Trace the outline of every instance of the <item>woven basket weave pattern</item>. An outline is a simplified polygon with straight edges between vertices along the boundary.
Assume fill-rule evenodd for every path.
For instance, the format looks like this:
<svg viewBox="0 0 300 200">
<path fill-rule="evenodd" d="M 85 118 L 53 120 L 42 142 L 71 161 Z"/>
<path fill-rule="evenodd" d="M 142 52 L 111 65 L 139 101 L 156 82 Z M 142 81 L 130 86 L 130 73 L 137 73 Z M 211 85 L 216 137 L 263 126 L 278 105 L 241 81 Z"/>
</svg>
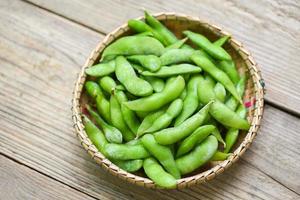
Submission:
<svg viewBox="0 0 300 200">
<path fill-rule="evenodd" d="M 232 155 L 227 160 L 220 162 L 212 162 L 209 169 L 192 176 L 181 179 L 177 181 L 177 189 L 184 188 L 206 181 L 213 179 L 217 175 L 221 173 L 239 159 L 239 158 L 251 144 L 259 128 L 263 113 L 264 99 L 264 89 L 262 83 L 261 73 L 256 63 L 248 51 L 244 49 L 241 43 L 232 38 L 231 38 L 225 48 L 231 55 L 233 58 L 239 71 L 248 73 L 249 76 L 244 97 L 244 101 L 255 101 L 254 105 L 248 108 L 247 118 L 251 122 L 251 126 L 248 132 L 239 134 L 239 140 L 238 145 Z M 126 172 L 115 165 L 103 156 L 90 141 L 84 129 L 81 117 L 81 107 L 83 86 L 86 80 L 86 76 L 84 70 L 88 67 L 93 65 L 99 61 L 101 54 L 105 47 L 118 38 L 122 36 L 132 34 L 126 23 L 106 36 L 102 42 L 94 49 L 78 76 L 75 86 L 72 102 L 72 116 L 74 124 L 74 127 L 82 145 L 97 163 L 110 173 L 121 178 L 131 183 L 149 188 L 157 188 L 150 179 Z M 165 25 L 175 33 L 178 37 L 182 38 L 182 30 L 190 30 L 201 33 L 208 37 L 209 39 L 214 40 L 221 36 L 230 34 L 217 26 L 203 21 L 198 18 L 172 13 L 161 13 L 154 16 L 165 23 Z M 138 19 L 143 19 L 142 17 Z"/>
</svg>

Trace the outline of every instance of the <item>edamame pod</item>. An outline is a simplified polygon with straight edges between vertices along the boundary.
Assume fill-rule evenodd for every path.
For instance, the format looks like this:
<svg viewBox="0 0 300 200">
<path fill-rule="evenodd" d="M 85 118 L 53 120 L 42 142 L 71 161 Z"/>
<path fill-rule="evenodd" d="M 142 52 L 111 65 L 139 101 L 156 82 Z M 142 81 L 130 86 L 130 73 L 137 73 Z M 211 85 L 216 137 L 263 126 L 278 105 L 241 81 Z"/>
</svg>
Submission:
<svg viewBox="0 0 300 200">
<path fill-rule="evenodd" d="M 239 130 L 234 128 L 230 128 L 227 132 L 225 137 L 226 147 L 224 150 L 224 153 L 228 153 L 237 140 L 239 132 Z M 240 105 L 235 113 L 243 119 L 246 117 L 247 111 L 244 105 Z"/>
<path fill-rule="evenodd" d="M 98 95 L 96 98 L 96 106 L 97 110 L 99 113 L 104 119 L 107 123 L 110 123 L 111 122 L 110 109 L 110 104 L 108 100 L 103 96 L 105 95 Z"/>
<path fill-rule="evenodd" d="M 156 140 L 159 144 L 166 145 L 172 144 L 188 136 L 202 124 L 206 118 L 212 102 L 210 102 L 206 105 L 202 109 L 192 116 L 178 126 L 176 127 L 172 127 L 164 129 L 155 133 L 154 134 Z"/>
<path fill-rule="evenodd" d="M 142 169 L 143 164 L 143 160 L 139 159 L 135 160 L 115 160 L 112 162 L 122 169 L 128 172 L 134 172 L 138 171 L 141 167 Z"/>
<path fill-rule="evenodd" d="M 128 91 L 134 95 L 139 96 L 147 96 L 151 94 L 152 94 L 153 90 L 152 86 L 146 81 L 138 77 L 129 62 L 122 56 L 120 56 L 116 58 L 116 69 L 115 71 L 117 79 L 123 84 Z"/>
<path fill-rule="evenodd" d="M 128 160 L 141 159 L 146 158 L 150 156 L 149 152 L 140 144 L 134 145 L 120 144 L 116 144 L 110 143 L 105 146 L 105 150 L 109 158 L 110 158 L 118 160 Z"/>
<path fill-rule="evenodd" d="M 210 135 L 192 151 L 190 153 L 183 156 L 179 158 L 175 161 L 178 168 L 182 175 L 185 174 L 189 173 L 200 167 L 211 159 L 217 150 L 218 146 L 218 142 L 216 138 L 212 135 Z"/>
<path fill-rule="evenodd" d="M 186 38 L 179 40 L 176 42 L 170 45 L 165 48 L 166 51 L 172 49 L 177 49 L 181 48 L 188 39 L 187 36 Z"/>
<path fill-rule="evenodd" d="M 180 173 L 176 166 L 176 164 L 172 153 L 169 147 L 164 146 L 157 143 L 152 134 L 145 134 L 141 139 L 143 146 L 159 161 L 166 170 L 168 172 L 174 177 L 177 179 L 180 179 Z"/>
<path fill-rule="evenodd" d="M 105 145 L 108 143 L 103 133 L 88 117 L 84 116 L 83 115 L 83 120 L 84 128 L 88 136 L 91 141 L 100 152 L 104 155 L 106 155 L 105 150 Z"/>
<path fill-rule="evenodd" d="M 133 68 L 140 74 L 144 71 L 146 70 L 141 66 L 137 64 L 133 63 L 130 63 Z"/>
<path fill-rule="evenodd" d="M 216 99 L 217 99 L 222 102 L 224 102 L 226 97 L 226 90 L 224 86 L 220 83 L 219 82 L 215 85 L 214 90 L 214 91 Z"/>
<path fill-rule="evenodd" d="M 96 122 L 102 129 L 105 135 L 106 139 L 110 142 L 118 143 L 122 143 L 122 133 L 116 128 L 108 124 L 94 111 L 93 110 L 90 106 L 87 106 L 87 109 L 90 115 L 94 118 Z"/>
<path fill-rule="evenodd" d="M 214 101 L 210 107 L 210 111 L 209 111 L 212 117 L 225 126 L 234 128 L 238 129 L 247 130 L 250 128 L 250 125 L 247 120 L 246 120 L 242 118 L 237 114 L 233 111 L 229 109 L 226 105 L 218 101 Z"/>
<path fill-rule="evenodd" d="M 138 129 L 137 133 L 137 137 L 139 137 L 145 133 L 145 131 L 151 127 L 154 121 L 165 113 L 165 109 L 161 109 L 157 111 L 155 111 L 147 115 L 142 122 Z"/>
<path fill-rule="evenodd" d="M 174 118 L 181 112 L 183 104 L 183 101 L 180 99 L 175 99 L 170 105 L 164 114 L 157 118 L 155 120 L 151 126 L 146 130 L 145 129 L 144 133 L 149 133 L 154 132 L 160 130 L 169 126 Z"/>
<path fill-rule="evenodd" d="M 145 71 L 144 70 L 141 74 L 145 76 L 163 77 L 168 77 L 177 75 L 181 75 L 188 74 L 197 73 L 201 72 L 201 68 L 197 66 L 189 64 L 177 64 L 179 65 L 166 66 L 159 68 L 161 69 L 155 72 Z"/>
<path fill-rule="evenodd" d="M 99 95 L 103 95 L 103 94 L 100 87 L 99 86 L 96 82 L 91 81 L 87 81 L 85 84 L 85 88 L 87 92 L 89 95 L 90 96 L 94 99 Z"/>
<path fill-rule="evenodd" d="M 230 35 L 226 35 L 220 38 L 214 42 L 213 43 L 214 45 L 222 47 L 220 46 L 223 46 L 228 40 L 228 38 L 229 40 L 231 36 Z"/>
<path fill-rule="evenodd" d="M 159 33 L 166 42 L 168 46 L 169 45 L 176 43 L 178 40 L 174 34 L 169 30 L 161 23 L 155 18 L 152 16 L 146 11 L 145 12 L 145 17 L 146 21 L 153 29 Z"/>
<path fill-rule="evenodd" d="M 231 81 L 235 84 L 237 84 L 240 78 L 237 70 L 235 66 L 235 63 L 231 60 L 229 61 L 220 61 L 218 64 L 219 68 L 227 74 Z"/>
<path fill-rule="evenodd" d="M 115 70 L 115 62 L 116 61 L 112 60 L 108 62 L 102 62 L 93 66 L 90 67 L 85 70 L 85 73 L 91 76 L 97 77 L 101 76 L 105 76 L 110 74 L 114 72 Z"/>
<path fill-rule="evenodd" d="M 215 58 L 221 60 L 231 60 L 231 57 L 222 47 L 215 45 L 209 41 L 206 37 L 200 34 L 192 32 L 193 31 L 184 31 L 183 33 L 194 43 L 197 45 L 210 55 Z"/>
<path fill-rule="evenodd" d="M 125 105 L 130 109 L 136 111 L 153 111 L 158 109 L 175 99 L 179 96 L 184 88 L 185 84 L 184 80 L 182 76 L 176 76 L 178 77 L 173 77 L 168 80 L 164 89 L 162 92 L 152 94 L 152 95 L 135 100 L 122 103 Z"/>
<path fill-rule="evenodd" d="M 167 65 L 180 63 L 187 62 L 189 63 L 193 61 L 190 58 L 195 51 L 196 50 L 190 49 L 171 49 L 166 51 L 161 55 L 160 59 L 161 61 L 161 65 L 163 66 Z"/>
<path fill-rule="evenodd" d="M 154 72 L 160 69 L 161 67 L 161 63 L 160 58 L 154 55 L 135 55 L 127 57 L 128 60 L 132 62 L 140 64 L 140 65 L 146 69 L 147 69 L 152 72 Z"/>
<path fill-rule="evenodd" d="M 200 82 L 198 86 L 198 97 L 200 102 L 204 104 L 206 104 L 210 101 L 215 99 L 216 98 L 215 96 L 214 89 L 215 83 L 213 79 L 209 76 L 205 75 L 207 76 L 200 76 Z"/>
<path fill-rule="evenodd" d="M 146 174 L 154 183 L 161 187 L 166 188 L 175 188 L 177 183 L 175 178 L 170 174 L 165 171 L 162 166 L 160 166 L 158 162 L 154 159 L 150 157 L 150 158 L 145 159 L 144 162 L 143 167 Z"/>
<path fill-rule="evenodd" d="M 110 102 L 110 111 L 112 118 L 111 116 L 111 121 L 114 126 L 120 130 L 121 130 L 121 132 L 125 141 L 129 141 L 133 139 L 134 139 L 135 136 L 128 127 L 125 122 L 121 111 L 121 107 L 118 100 L 115 96 L 116 95 L 111 95 Z"/>
<path fill-rule="evenodd" d="M 191 135 L 184 139 L 182 143 L 179 145 L 176 157 L 179 157 L 185 154 L 194 148 L 195 145 L 200 143 L 212 133 L 216 128 L 215 126 L 211 125 L 203 125 L 205 126 L 201 126 L 194 131 Z"/>
<path fill-rule="evenodd" d="M 226 73 L 219 69 L 208 59 L 204 56 L 197 53 L 192 55 L 191 59 L 206 72 L 211 75 L 214 79 L 221 83 L 240 103 L 242 103 L 241 98 L 237 92 L 235 86 L 227 75 Z"/>
<path fill-rule="evenodd" d="M 246 76 L 244 75 L 242 75 L 236 86 L 236 89 L 238 93 L 241 97 L 243 97 L 246 83 Z M 239 103 L 232 95 L 225 103 L 226 106 L 232 110 L 235 111 L 237 107 L 239 104 Z"/>
<path fill-rule="evenodd" d="M 198 76 L 193 76 L 189 81 L 187 85 L 187 94 L 185 98 L 184 98 L 182 110 L 180 114 L 178 116 L 175 121 L 174 126 L 178 126 L 180 124 L 193 114 L 195 112 L 199 105 L 198 95 L 197 93 L 198 85 L 199 85 L 201 80 L 201 76 L 200 76 L 196 75 Z"/>
<path fill-rule="evenodd" d="M 103 90 L 109 94 L 111 94 L 114 89 L 115 91 L 115 89 L 117 85 L 115 81 L 112 77 L 108 76 L 105 76 L 100 79 L 99 80 L 99 84 Z"/>
<path fill-rule="evenodd" d="M 149 32 L 158 40 L 162 43 L 162 44 L 167 45 L 167 43 L 162 36 L 153 29 L 148 25 L 144 22 L 140 20 L 132 19 L 128 21 L 128 26 L 135 31 L 139 33 L 142 33 Z"/>
<path fill-rule="evenodd" d="M 164 46 L 156 39 L 151 37 L 145 36 L 126 36 L 119 39 L 118 39 L 107 47 L 105 48 L 102 55 L 103 61 L 108 61 L 113 59 L 120 55 L 128 56 L 131 55 L 152 55 L 161 56 L 164 51 Z"/>
<path fill-rule="evenodd" d="M 211 161 L 221 161 L 225 160 L 231 155 L 233 154 L 229 153 L 226 153 L 218 151 L 213 155 L 213 158 L 212 156 Z"/>
<path fill-rule="evenodd" d="M 145 36 L 154 37 L 153 33 L 152 33 L 148 31 L 144 32 L 143 32 L 135 34 L 135 36 Z M 157 39 L 157 38 L 156 37 L 156 39 Z"/>
<path fill-rule="evenodd" d="M 143 76 L 143 78 L 151 84 L 155 92 L 160 92 L 164 89 L 165 85 L 165 84 L 164 80 L 160 78 L 147 76 Z"/>
</svg>

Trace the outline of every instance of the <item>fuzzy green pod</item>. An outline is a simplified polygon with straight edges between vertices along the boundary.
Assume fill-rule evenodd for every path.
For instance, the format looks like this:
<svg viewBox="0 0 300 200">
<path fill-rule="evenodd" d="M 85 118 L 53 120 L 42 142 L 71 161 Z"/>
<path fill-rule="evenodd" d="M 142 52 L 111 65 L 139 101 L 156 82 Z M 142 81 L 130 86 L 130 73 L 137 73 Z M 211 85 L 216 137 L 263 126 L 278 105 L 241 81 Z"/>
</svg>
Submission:
<svg viewBox="0 0 300 200">
<path fill-rule="evenodd" d="M 218 142 L 216 138 L 212 135 L 210 135 L 192 151 L 190 153 L 183 156 L 177 159 L 176 160 L 176 164 L 182 175 L 185 174 L 189 173 L 200 167 L 211 159 L 217 150 L 218 146 Z"/>
<path fill-rule="evenodd" d="M 107 47 L 105 48 L 102 55 L 103 61 L 108 61 L 113 59 L 121 55 L 125 56 L 134 55 L 152 55 L 161 56 L 164 51 L 164 46 L 156 39 L 151 37 L 145 36 L 126 36 L 119 39 L 118 39 Z"/>
<path fill-rule="evenodd" d="M 170 174 L 166 172 L 163 168 L 155 159 L 150 157 L 151 158 L 146 158 L 144 161 L 143 167 L 146 174 L 155 184 L 161 187 L 170 189 L 175 188 L 177 183 L 175 178 Z"/>
<path fill-rule="evenodd" d="M 157 131 L 167 127 L 171 124 L 172 120 L 177 116 L 178 116 L 182 109 L 183 105 L 183 101 L 181 99 L 177 99 L 173 101 L 168 108 L 165 113 L 153 121 L 153 123 L 148 129 L 143 132 L 145 133 L 149 133 Z"/>
<path fill-rule="evenodd" d="M 217 83 L 216 84 L 214 88 L 214 91 L 216 99 L 217 99 L 222 102 L 224 102 L 226 97 L 226 90 L 224 86 L 220 83 L 219 82 Z"/>
<path fill-rule="evenodd" d="M 141 74 L 145 76 L 163 77 L 168 77 L 177 75 L 192 74 L 201 72 L 201 68 L 197 66 L 189 64 L 177 64 L 179 65 L 166 66 L 159 68 L 161 69 L 155 72 L 145 71 L 144 70 Z"/>
<path fill-rule="evenodd" d="M 108 62 L 102 62 L 93 66 L 89 67 L 90 68 L 85 69 L 85 73 L 88 75 L 95 77 L 105 76 L 110 74 L 114 72 L 115 70 L 115 62 L 116 61 L 112 60 Z"/>
<path fill-rule="evenodd" d="M 211 161 L 221 161 L 225 160 L 231 155 L 233 154 L 229 153 L 226 153 L 218 151 L 213 155 L 213 158 L 212 156 Z"/>
<path fill-rule="evenodd" d="M 135 100 L 122 103 L 125 105 L 130 109 L 136 111 L 152 111 L 157 110 L 178 97 L 181 93 L 185 86 L 185 82 L 182 76 L 176 76 L 178 77 L 173 77 L 168 80 L 163 91 L 158 93 L 155 93 L 147 97 L 145 97 Z"/>
<path fill-rule="evenodd" d="M 154 138 L 154 136 L 150 134 L 145 134 L 141 139 L 143 145 L 148 151 L 152 155 L 161 163 L 166 170 L 168 172 L 172 175 L 177 179 L 180 179 L 180 173 L 178 169 L 177 168 L 173 155 L 169 147 L 158 144 Z"/>
<path fill-rule="evenodd" d="M 90 96 L 94 99 L 99 95 L 103 95 L 103 94 L 100 87 L 96 82 L 92 81 L 87 81 L 85 84 L 85 88 L 89 96 Z"/>
<path fill-rule="evenodd" d="M 154 133 L 155 138 L 158 143 L 163 145 L 167 145 L 175 143 L 188 136 L 201 125 L 202 125 L 206 118 L 212 102 L 209 102 L 208 104 L 203 107 L 200 111 L 193 115 L 178 126 L 176 127 L 172 127 L 164 129 Z"/>
<path fill-rule="evenodd" d="M 217 46 L 222 46 L 229 40 L 231 36 L 230 35 L 227 35 L 223 36 L 214 42 L 212 43 Z"/>
<path fill-rule="evenodd" d="M 105 146 L 105 150 L 109 158 L 117 160 L 130 160 L 141 159 L 146 158 L 150 156 L 149 152 L 140 144 L 134 145 L 120 144 L 116 144 L 110 143 Z"/>
<path fill-rule="evenodd" d="M 137 160 L 115 160 L 112 162 L 122 169 L 128 172 L 135 172 L 142 168 L 143 164 L 143 160 L 139 159 L 135 159 Z"/>
<path fill-rule="evenodd" d="M 153 89 L 155 92 L 159 92 L 163 91 L 163 90 L 165 86 L 165 82 L 164 80 L 160 78 L 147 76 L 144 76 L 142 77 L 152 85 Z"/>
<path fill-rule="evenodd" d="M 154 72 L 160 69 L 161 67 L 161 62 L 160 58 L 154 55 L 135 55 L 127 57 L 128 60 L 135 63 L 139 64 L 144 68 L 152 72 Z"/>
<path fill-rule="evenodd" d="M 152 86 L 146 81 L 138 77 L 129 62 L 122 56 L 120 56 L 116 58 L 116 75 L 117 79 L 121 82 L 130 93 L 136 96 L 147 96 L 151 94 L 152 94 L 153 90 Z"/>
<path fill-rule="evenodd" d="M 236 85 L 236 89 L 239 95 L 242 97 L 244 94 L 246 83 L 246 79 L 247 79 L 245 75 L 242 75 L 240 79 Z M 239 104 L 239 103 L 232 95 L 225 103 L 226 106 L 232 110 L 235 111 Z"/>
<path fill-rule="evenodd" d="M 196 51 L 192 49 L 170 49 L 166 51 L 160 56 L 161 63 L 163 66 L 172 64 L 183 63 L 190 63 L 193 61 L 190 59 L 191 55 Z"/>
<path fill-rule="evenodd" d="M 183 107 L 181 112 L 177 117 L 175 121 L 174 126 L 178 126 L 180 124 L 193 114 L 197 109 L 199 105 L 198 94 L 198 87 L 200 83 L 202 77 L 198 75 L 196 75 L 191 78 L 187 84 L 187 94 L 183 101 Z"/>
</svg>

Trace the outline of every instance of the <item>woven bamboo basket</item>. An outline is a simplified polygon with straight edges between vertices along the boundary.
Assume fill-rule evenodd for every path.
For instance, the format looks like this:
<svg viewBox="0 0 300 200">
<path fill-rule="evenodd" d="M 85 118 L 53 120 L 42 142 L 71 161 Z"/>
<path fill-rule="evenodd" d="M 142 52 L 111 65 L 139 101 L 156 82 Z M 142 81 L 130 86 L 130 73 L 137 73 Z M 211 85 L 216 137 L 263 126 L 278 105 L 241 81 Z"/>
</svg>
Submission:
<svg viewBox="0 0 300 200">
<path fill-rule="evenodd" d="M 196 172 L 177 180 L 177 189 L 186 188 L 212 179 L 221 173 L 239 159 L 250 145 L 257 134 L 262 119 L 264 104 L 264 83 L 259 69 L 256 63 L 250 54 L 243 46 L 243 45 L 232 37 L 224 47 L 230 54 L 234 60 L 239 71 L 247 73 L 249 78 L 247 84 L 245 94 L 243 99 L 248 110 L 247 117 L 248 121 L 251 122 L 251 127 L 248 132 L 240 132 L 238 141 L 234 148 L 233 154 L 227 160 L 220 162 L 210 162 Z M 72 116 L 76 132 L 82 145 L 98 164 L 111 174 L 131 183 L 148 188 L 158 188 L 151 180 L 145 177 L 142 173 L 134 174 L 126 172 L 115 165 L 101 154 L 91 142 L 84 130 L 82 119 L 82 105 L 87 101 L 83 87 L 86 80 L 86 76 L 84 70 L 88 67 L 98 63 L 102 52 L 107 46 L 118 38 L 132 33 L 126 23 L 119 27 L 107 35 L 92 52 L 79 74 L 75 85 L 72 103 Z M 222 36 L 230 34 L 219 27 L 195 17 L 174 13 L 159 13 L 154 16 L 165 24 L 171 31 L 175 33 L 178 38 L 183 38 L 182 31 L 189 30 L 203 34 L 213 41 Z M 144 19 L 142 17 L 137 19 Z"/>
</svg>

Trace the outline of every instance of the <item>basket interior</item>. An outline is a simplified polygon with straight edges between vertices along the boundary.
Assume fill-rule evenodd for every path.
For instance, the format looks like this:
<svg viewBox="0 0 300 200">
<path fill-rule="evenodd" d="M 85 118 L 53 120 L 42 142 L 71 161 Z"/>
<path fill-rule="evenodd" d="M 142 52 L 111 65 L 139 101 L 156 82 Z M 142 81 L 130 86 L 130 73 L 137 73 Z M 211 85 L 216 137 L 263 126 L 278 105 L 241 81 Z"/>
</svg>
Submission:
<svg viewBox="0 0 300 200">
<path fill-rule="evenodd" d="M 160 15 L 156 17 L 163 22 L 179 39 L 183 38 L 182 32 L 185 30 L 190 30 L 204 35 L 212 41 L 216 40 L 223 35 L 228 33 L 222 31 L 218 28 L 207 23 L 200 22 L 196 19 L 184 17 L 185 16 L 165 15 Z M 256 91 L 254 81 L 255 76 L 254 72 L 251 72 L 249 63 L 243 58 L 243 54 L 239 51 L 239 47 L 235 45 L 234 41 L 230 39 L 223 47 L 227 50 L 234 60 L 239 73 L 245 73 L 248 75 L 248 79 L 246 87 L 244 96 L 243 98 L 247 105 L 248 109 L 247 115 L 248 121 L 252 121 L 254 115 L 255 107 L 255 101 Z M 104 42 L 101 43 L 94 52 L 91 58 L 85 66 L 86 67 L 91 66 L 99 62 L 101 55 L 101 53 L 105 47 L 118 38 L 126 35 L 130 35 L 134 33 L 126 26 L 128 25 L 123 25 L 105 38 Z M 204 172 L 210 169 L 215 166 L 220 164 L 220 162 L 210 162 L 191 174 L 188 174 L 182 178 L 178 183 L 186 181 L 190 178 L 197 174 Z M 80 98 L 79 100 L 80 110 L 84 113 L 83 105 L 87 104 L 88 99 L 83 88 L 84 87 L 80 87 Z M 244 140 L 248 132 L 242 132 L 239 134 L 239 138 L 232 151 L 237 154 L 240 152 L 234 152 L 241 144 Z M 135 175 L 140 176 L 144 182 L 151 184 L 154 188 L 152 181 L 148 179 L 143 179 L 144 174 L 141 170 L 140 172 L 135 173 Z M 86 82 L 86 78 L 84 74 L 82 74 L 82 83 Z M 120 173 L 120 169 L 115 173 Z M 189 41 L 188 44 L 193 45 Z M 102 160 L 98 162 L 102 163 Z M 117 170 L 118 167 L 115 166 Z M 95 158 L 95 155 L 92 156 Z"/>
</svg>

